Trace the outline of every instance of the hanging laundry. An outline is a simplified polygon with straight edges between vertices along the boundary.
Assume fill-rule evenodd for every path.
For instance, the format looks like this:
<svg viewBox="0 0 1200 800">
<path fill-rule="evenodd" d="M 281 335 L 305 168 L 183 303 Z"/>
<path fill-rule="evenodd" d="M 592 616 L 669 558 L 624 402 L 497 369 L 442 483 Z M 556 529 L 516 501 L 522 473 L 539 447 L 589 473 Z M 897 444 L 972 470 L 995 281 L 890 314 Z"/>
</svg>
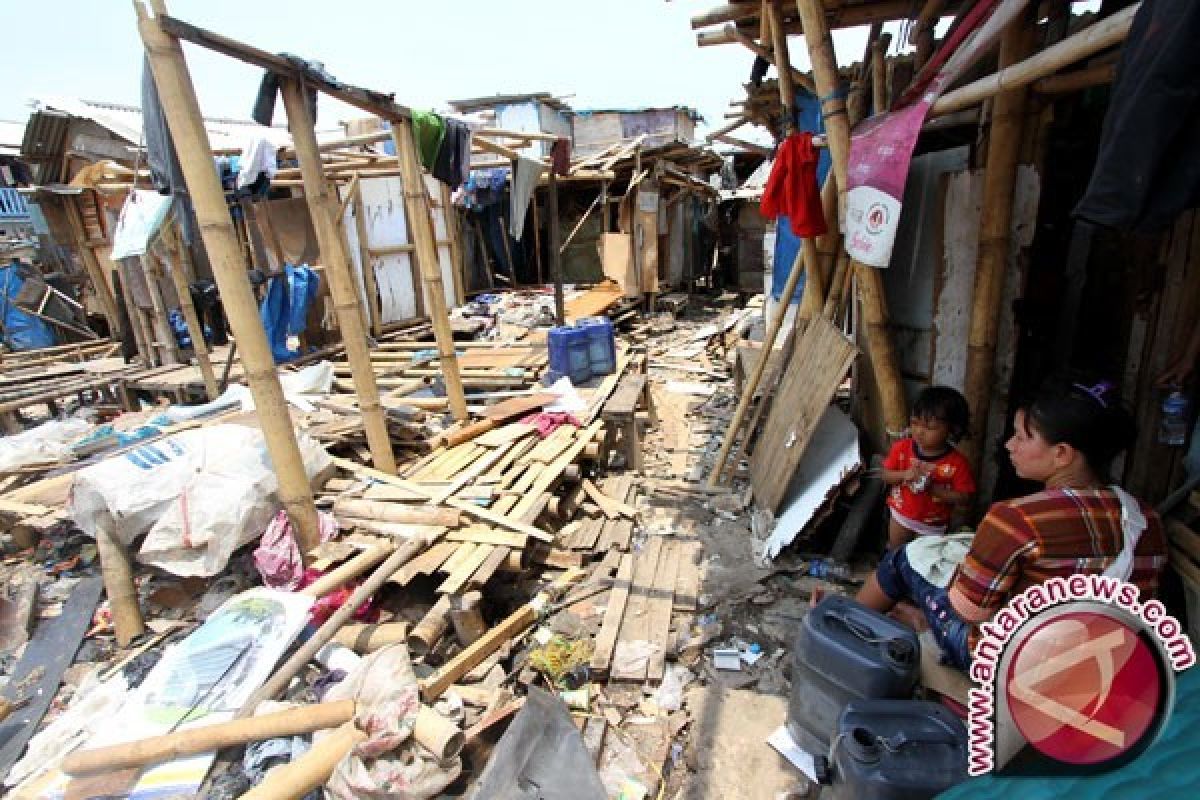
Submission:
<svg viewBox="0 0 1200 800">
<path fill-rule="evenodd" d="M 560 136 L 552 145 L 550 154 L 551 162 L 551 167 L 555 175 L 562 176 L 568 175 L 570 168 L 570 140 Z"/>
<path fill-rule="evenodd" d="M 285 275 L 270 278 L 260 312 L 276 364 L 293 360 L 300 355 L 299 349 L 290 346 L 289 338 L 298 336 L 305 331 L 308 309 L 316 298 L 320 280 L 318 273 L 306 266 L 285 265 Z"/>
<path fill-rule="evenodd" d="M 427 170 L 432 171 L 437 160 L 438 153 L 446 132 L 446 127 L 443 118 L 433 112 L 413 110 L 411 114 L 413 133 L 422 166 Z"/>
<path fill-rule="evenodd" d="M 470 171 L 470 151 L 472 134 L 469 126 L 457 119 L 444 118 L 445 132 L 430 174 L 455 190 L 466 181 Z"/>
<path fill-rule="evenodd" d="M 251 118 L 261 125 L 272 126 L 277 95 L 282 83 L 282 77 L 269 70 L 264 72 L 251 114 Z M 304 74 L 322 82 L 337 86 L 342 85 L 326 71 L 322 62 L 311 61 L 286 53 L 280 53 L 282 57 L 288 60 Z M 315 123 L 317 116 L 317 91 L 316 87 L 305 85 L 305 98 L 311 120 Z"/>
<path fill-rule="evenodd" d="M 824 234 L 827 229 L 816 178 L 818 157 L 811 132 L 798 132 L 791 135 L 780 144 L 761 202 L 761 213 L 770 219 L 786 213 L 792 232 L 801 237 L 810 238 Z"/>
<path fill-rule="evenodd" d="M 261 175 L 265 174 L 268 180 L 273 179 L 277 171 L 277 149 L 271 141 L 258 133 L 251 133 L 242 148 L 242 154 L 239 162 L 240 170 L 237 174 L 236 189 L 243 189 L 255 183 Z"/>
<path fill-rule="evenodd" d="M 1136 13 L 1128 36 L 1121 49 L 1121 57 L 1103 126 L 1098 154 L 1087 190 L 1073 213 L 1077 217 L 1100 225 L 1146 231 L 1167 226 L 1181 211 L 1200 204 L 1200 157 L 1195 144 L 1200 141 L 1200 48 L 1195 45 L 1200 33 L 1200 5 L 1192 0 L 1146 0 Z"/>
<path fill-rule="evenodd" d="M 540 160 L 522 156 L 514 161 L 513 183 L 510 192 L 510 206 L 509 229 L 513 239 L 520 240 L 525 226 L 525 217 L 529 204 L 545 166 Z"/>
</svg>

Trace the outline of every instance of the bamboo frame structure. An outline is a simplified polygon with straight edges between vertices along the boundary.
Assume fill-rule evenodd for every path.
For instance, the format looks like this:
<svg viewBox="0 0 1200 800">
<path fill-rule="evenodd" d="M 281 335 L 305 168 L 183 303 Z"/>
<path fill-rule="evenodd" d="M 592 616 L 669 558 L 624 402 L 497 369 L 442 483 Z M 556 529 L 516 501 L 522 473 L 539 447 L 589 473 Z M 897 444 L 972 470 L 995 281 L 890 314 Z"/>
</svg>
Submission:
<svg viewBox="0 0 1200 800">
<path fill-rule="evenodd" d="M 392 134 L 402 171 L 403 189 L 409 227 L 424 285 L 427 313 L 432 323 L 451 412 L 456 421 L 464 421 L 468 418 L 462 379 L 447 313 L 443 283 L 426 187 L 417 154 L 411 119 L 405 118 L 392 121 Z"/>
<path fill-rule="evenodd" d="M 964 441 L 964 452 L 978 470 L 991 400 L 999 324 L 1012 237 L 1012 209 L 1028 89 L 1021 87 L 998 94 L 993 102 L 984 179 L 977 262 L 970 322 L 964 392 L 975 424 L 976 435 Z M 1019 17 L 1003 33 L 1000 45 L 1000 64 L 1002 69 L 1019 61 L 1028 50 L 1030 37 L 1025 20 Z"/>
<path fill-rule="evenodd" d="M 285 80 L 282 87 L 285 108 L 304 183 L 304 194 L 314 226 L 355 390 L 367 440 L 375 468 L 389 474 L 396 474 L 396 463 L 368 346 L 360 295 L 352 275 L 337 212 L 340 205 L 331 193 L 328 181 L 324 178 L 312 118 L 308 109 L 304 87 L 298 79 Z"/>
<path fill-rule="evenodd" d="M 155 14 L 152 18 L 142 2 L 135 2 L 139 30 L 192 201 L 229 322 L 240 350 L 246 378 L 252 392 L 271 461 L 279 481 L 279 496 L 292 522 L 302 555 L 320 543 L 316 510 L 308 478 L 255 299 L 246 276 L 245 261 L 211 157 L 211 147 L 180 41 L 161 28 L 158 17 L 166 14 L 165 0 L 151 0 Z"/>
<path fill-rule="evenodd" d="M 858 284 L 870 362 L 880 395 L 885 425 L 889 432 L 898 433 L 907 426 L 907 405 L 896 352 L 887 328 L 888 322 L 882 277 L 879 271 L 851 260 L 851 266 Z M 828 145 L 830 149 L 840 197 L 845 195 L 850 143 L 850 128 L 845 101 L 837 94 L 840 84 L 831 36 L 820 0 L 797 0 L 797 8 L 802 20 L 816 83 L 826 121 Z"/>
</svg>

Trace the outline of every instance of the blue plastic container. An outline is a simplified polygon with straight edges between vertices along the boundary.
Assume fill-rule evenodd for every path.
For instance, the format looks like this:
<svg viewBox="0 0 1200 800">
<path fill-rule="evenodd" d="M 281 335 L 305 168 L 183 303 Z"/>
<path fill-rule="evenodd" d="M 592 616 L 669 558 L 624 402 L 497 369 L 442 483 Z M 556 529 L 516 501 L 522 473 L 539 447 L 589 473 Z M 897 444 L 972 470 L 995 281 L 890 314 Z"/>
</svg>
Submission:
<svg viewBox="0 0 1200 800">
<path fill-rule="evenodd" d="M 587 382 L 591 376 L 587 330 L 572 326 L 563 326 L 550 329 L 547 335 L 547 341 L 549 353 L 549 368 L 553 373 L 570 377 L 572 383 L 577 385 Z"/>
<path fill-rule="evenodd" d="M 590 371 L 593 376 L 608 375 L 614 373 L 616 368 L 615 336 L 612 322 L 606 317 L 590 317 L 579 320 L 576 325 L 587 332 Z"/>
</svg>

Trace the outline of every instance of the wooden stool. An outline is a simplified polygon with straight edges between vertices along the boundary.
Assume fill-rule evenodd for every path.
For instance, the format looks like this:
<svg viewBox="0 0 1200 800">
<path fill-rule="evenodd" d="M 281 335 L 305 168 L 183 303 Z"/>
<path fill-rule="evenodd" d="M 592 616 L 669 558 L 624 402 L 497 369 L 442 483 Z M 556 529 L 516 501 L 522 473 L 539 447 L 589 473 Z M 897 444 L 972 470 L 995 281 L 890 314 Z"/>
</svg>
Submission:
<svg viewBox="0 0 1200 800">
<path fill-rule="evenodd" d="M 625 451 L 627 465 L 631 467 L 639 474 L 643 473 L 644 467 L 637 411 L 639 407 L 645 409 L 652 425 L 658 424 L 647 376 L 643 374 L 627 374 L 621 380 L 605 405 L 600 417 L 606 422 L 606 436 L 611 436 L 619 430 Z"/>
</svg>

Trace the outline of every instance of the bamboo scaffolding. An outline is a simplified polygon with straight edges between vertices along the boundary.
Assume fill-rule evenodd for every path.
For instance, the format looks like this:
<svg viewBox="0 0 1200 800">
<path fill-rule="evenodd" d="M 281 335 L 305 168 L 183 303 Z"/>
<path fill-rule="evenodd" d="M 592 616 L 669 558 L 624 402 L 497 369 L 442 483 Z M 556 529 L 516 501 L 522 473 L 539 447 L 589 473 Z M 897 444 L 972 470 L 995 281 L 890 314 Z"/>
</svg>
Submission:
<svg viewBox="0 0 1200 800">
<path fill-rule="evenodd" d="M 195 210 L 200 229 L 228 319 L 240 350 L 245 376 L 252 392 L 268 450 L 279 484 L 279 496 L 293 524 L 302 555 L 319 544 L 317 517 L 309 482 L 254 296 L 247 279 L 244 257 L 232 223 L 218 177 L 212 167 L 211 146 L 180 42 L 163 30 L 157 17 L 167 14 L 163 0 L 152 0 L 155 16 L 151 17 L 142 3 L 135 2 L 139 30 Z"/>
<path fill-rule="evenodd" d="M 164 236 L 164 243 L 173 256 L 172 262 L 166 262 L 166 268 L 173 282 L 192 342 L 192 346 L 205 386 L 207 398 L 211 401 L 216 400 L 220 393 L 204 334 L 204 329 L 198 318 L 188 285 L 185 266 L 186 250 L 172 232 Z"/>
</svg>

